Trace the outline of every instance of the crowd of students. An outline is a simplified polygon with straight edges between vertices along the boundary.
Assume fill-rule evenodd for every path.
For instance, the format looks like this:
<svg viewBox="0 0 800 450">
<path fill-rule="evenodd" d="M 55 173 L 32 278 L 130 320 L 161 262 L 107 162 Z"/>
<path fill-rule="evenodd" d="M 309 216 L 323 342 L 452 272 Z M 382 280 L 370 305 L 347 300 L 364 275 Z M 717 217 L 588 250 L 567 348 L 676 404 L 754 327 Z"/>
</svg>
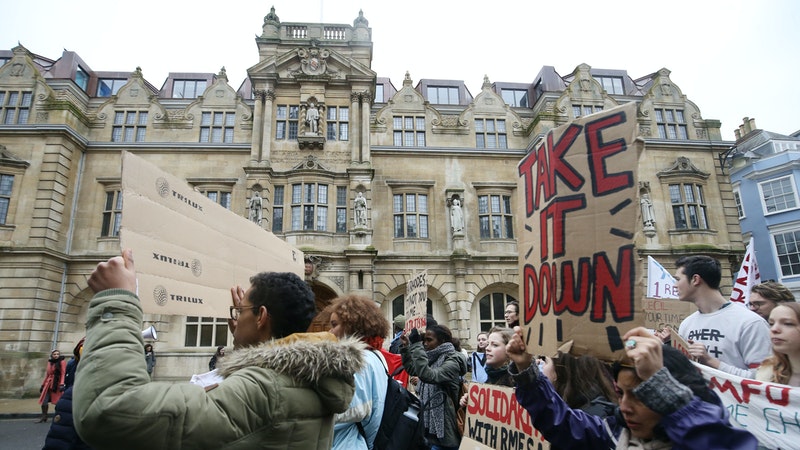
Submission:
<svg viewBox="0 0 800 450">
<path fill-rule="evenodd" d="M 686 356 L 662 341 L 670 335 L 635 327 L 624 336 L 625 348 L 621 362 L 610 365 L 588 355 L 573 355 L 568 344 L 552 355 L 540 355 L 524 341 L 519 322 L 519 305 L 512 301 L 505 308 L 506 327 L 496 327 L 477 335 L 477 351 L 465 356 L 449 328 L 430 319 L 426 332 L 402 332 L 403 317 L 396 317 L 393 329 L 373 300 L 353 295 L 337 298 L 323 311 L 330 325 L 330 332 L 305 333 L 316 313 L 313 292 L 295 274 L 261 273 L 251 278 L 250 288 L 232 287 L 229 326 L 234 337 L 234 350 L 228 353 L 218 347 L 209 369 L 191 384 L 152 381 L 141 343 L 142 310 L 135 292 L 135 269 L 132 254 L 128 251 L 97 266 L 88 283 L 96 293 L 90 304 L 85 342 L 80 342 L 69 370 L 60 354 L 53 353 L 43 388 L 43 407 L 63 395 L 74 401 L 69 408 L 83 448 L 297 448 L 372 449 L 385 404 L 387 374 L 403 372 L 426 407 L 421 415 L 427 450 L 456 450 L 462 441 L 456 412 L 468 404 L 468 395 L 457 396 L 464 380 L 514 388 L 518 403 L 529 412 L 532 424 L 555 448 L 662 449 L 755 449 L 760 444 L 750 432 L 731 426 L 727 409 Z M 730 302 L 719 293 L 721 270 L 718 261 L 705 255 L 678 259 L 676 275 L 679 300 L 694 303 L 699 310 L 685 319 L 677 332 L 690 343 L 689 351 L 694 360 L 730 373 L 800 387 L 800 307 L 788 289 L 771 280 L 753 288 L 749 309 Z M 387 336 L 398 355 L 384 349 Z"/>
</svg>

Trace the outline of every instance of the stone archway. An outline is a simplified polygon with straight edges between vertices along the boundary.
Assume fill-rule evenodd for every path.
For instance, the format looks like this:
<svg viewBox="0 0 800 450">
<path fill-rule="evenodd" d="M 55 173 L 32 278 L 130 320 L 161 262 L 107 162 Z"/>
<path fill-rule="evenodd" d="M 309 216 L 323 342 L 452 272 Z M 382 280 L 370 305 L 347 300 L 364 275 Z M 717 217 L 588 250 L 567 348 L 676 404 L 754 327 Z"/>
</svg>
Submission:
<svg viewBox="0 0 800 450">
<path fill-rule="evenodd" d="M 321 312 L 331 303 L 333 299 L 337 297 L 336 293 L 323 284 L 312 281 L 309 284 L 314 294 L 317 314 L 308 329 L 309 332 L 328 331 L 330 328 L 328 315 Z"/>
</svg>

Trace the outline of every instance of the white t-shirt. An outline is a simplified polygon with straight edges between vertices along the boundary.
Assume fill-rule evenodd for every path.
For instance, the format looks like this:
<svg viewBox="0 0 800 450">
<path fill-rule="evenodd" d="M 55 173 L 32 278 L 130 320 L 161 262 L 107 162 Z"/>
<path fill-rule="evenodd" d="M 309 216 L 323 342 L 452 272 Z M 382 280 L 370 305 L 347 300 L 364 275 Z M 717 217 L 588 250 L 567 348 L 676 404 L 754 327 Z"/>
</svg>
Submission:
<svg viewBox="0 0 800 450">
<path fill-rule="evenodd" d="M 719 370 L 747 378 L 753 378 L 755 371 L 765 359 L 772 354 L 769 327 L 767 323 L 762 317 L 746 308 L 742 304 L 730 302 L 720 309 L 711 313 L 703 314 L 698 311 L 685 318 L 679 328 L 679 333 L 685 340 L 704 344 L 709 355 L 721 361 Z"/>
</svg>

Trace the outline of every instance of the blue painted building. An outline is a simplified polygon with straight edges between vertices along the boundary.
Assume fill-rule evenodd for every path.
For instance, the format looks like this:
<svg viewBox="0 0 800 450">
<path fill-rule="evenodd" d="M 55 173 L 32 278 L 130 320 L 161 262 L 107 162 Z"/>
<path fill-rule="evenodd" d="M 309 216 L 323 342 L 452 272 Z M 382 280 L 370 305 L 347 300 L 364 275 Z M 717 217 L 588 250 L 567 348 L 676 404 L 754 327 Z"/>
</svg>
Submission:
<svg viewBox="0 0 800 450">
<path fill-rule="evenodd" d="M 756 128 L 754 119 L 746 118 L 737 131 L 735 144 L 723 157 L 730 174 L 734 197 L 745 243 L 752 235 L 762 280 L 773 279 L 784 284 L 800 298 L 800 198 L 797 191 L 800 186 L 800 130 L 788 136 Z"/>
</svg>

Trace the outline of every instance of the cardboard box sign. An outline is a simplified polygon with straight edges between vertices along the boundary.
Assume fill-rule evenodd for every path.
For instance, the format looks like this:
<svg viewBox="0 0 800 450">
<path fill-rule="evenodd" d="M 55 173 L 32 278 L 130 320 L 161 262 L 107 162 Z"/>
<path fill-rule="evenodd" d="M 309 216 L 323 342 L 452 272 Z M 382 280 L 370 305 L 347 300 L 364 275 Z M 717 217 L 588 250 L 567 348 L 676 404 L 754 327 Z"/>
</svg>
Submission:
<svg viewBox="0 0 800 450">
<path fill-rule="evenodd" d="M 256 273 L 265 271 L 290 272 L 304 278 L 304 258 L 303 253 L 254 223 L 222 207 L 178 178 L 163 171 L 132 153 L 122 152 L 122 192 L 123 204 L 120 237 L 121 248 L 133 248 L 138 282 L 138 293 L 144 313 L 228 318 L 231 302 L 230 287 L 238 284 L 247 289 L 250 285 L 249 278 Z"/>
<path fill-rule="evenodd" d="M 581 118 L 550 131 L 541 143 L 518 164 L 518 185 L 519 199 L 517 217 L 524 220 L 519 242 L 521 323 L 525 329 L 529 351 L 536 354 L 552 354 L 564 341 L 573 340 L 573 354 L 590 354 L 608 360 L 616 360 L 624 355 L 622 335 L 631 328 L 646 324 L 643 303 L 645 293 L 643 265 L 635 248 L 637 236 L 642 233 L 642 215 L 638 193 L 638 165 L 642 150 L 642 141 L 637 139 L 636 106 L 631 103 Z"/>
</svg>

